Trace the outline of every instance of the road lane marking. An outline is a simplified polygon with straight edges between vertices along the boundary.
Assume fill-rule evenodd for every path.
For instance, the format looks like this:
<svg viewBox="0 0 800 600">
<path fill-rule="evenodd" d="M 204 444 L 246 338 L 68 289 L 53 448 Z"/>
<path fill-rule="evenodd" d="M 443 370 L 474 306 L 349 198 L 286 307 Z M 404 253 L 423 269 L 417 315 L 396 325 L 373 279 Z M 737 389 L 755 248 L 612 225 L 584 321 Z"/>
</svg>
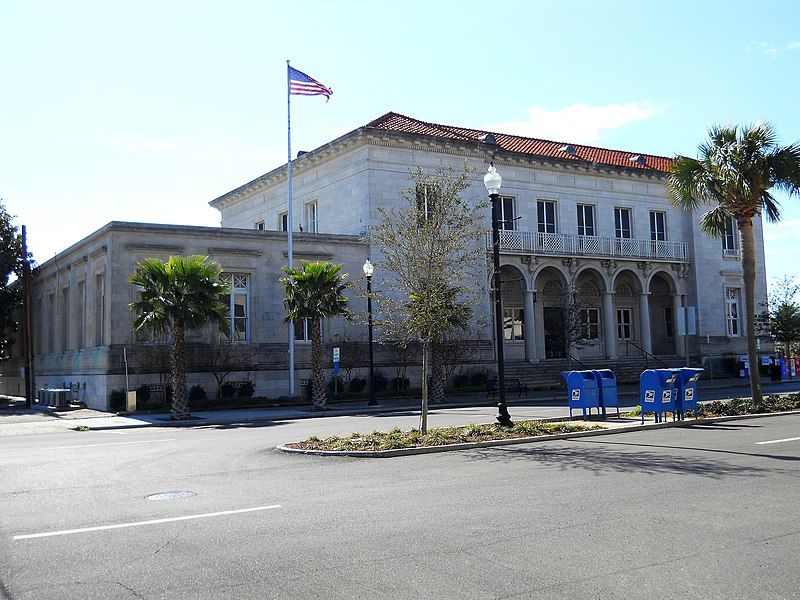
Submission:
<svg viewBox="0 0 800 600">
<path fill-rule="evenodd" d="M 762 445 L 780 443 L 800 440 L 800 437 L 792 437 L 794 438 L 789 438 L 774 440 L 767 441 L 757 442 L 757 445 Z"/>
<path fill-rule="evenodd" d="M 59 536 L 90 532 L 143 526 L 189 520 L 261 511 L 279 508 L 282 505 L 270 505 L 257 507 L 207 513 L 151 520 L 83 528 L 13 536 L 13 540 L 20 540 Z"/>
<path fill-rule="evenodd" d="M 132 441 L 128 442 L 113 442 L 96 444 L 64 446 L 60 447 L 49 447 L 41 448 L 42 451 L 73 449 L 99 447 L 138 444 L 145 444 L 176 441 L 173 437 L 168 439 Z"/>
</svg>

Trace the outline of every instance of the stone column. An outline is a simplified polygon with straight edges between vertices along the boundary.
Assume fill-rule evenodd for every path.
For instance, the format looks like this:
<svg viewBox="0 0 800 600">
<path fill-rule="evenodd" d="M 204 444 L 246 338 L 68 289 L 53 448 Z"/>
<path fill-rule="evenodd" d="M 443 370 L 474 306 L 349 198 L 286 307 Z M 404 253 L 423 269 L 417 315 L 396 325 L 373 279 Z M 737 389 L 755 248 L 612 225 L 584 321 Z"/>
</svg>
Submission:
<svg viewBox="0 0 800 600">
<path fill-rule="evenodd" d="M 649 304 L 649 292 L 642 292 L 639 297 L 640 334 L 642 346 L 645 351 L 652 354 L 652 347 Z"/>
<path fill-rule="evenodd" d="M 603 299 L 603 326 L 606 357 L 610 359 L 617 359 L 616 329 L 616 322 L 614 312 L 613 300 L 614 292 L 604 292 Z"/>
<path fill-rule="evenodd" d="M 535 309 L 536 305 L 534 300 L 535 290 L 525 290 L 524 295 L 524 334 L 525 360 L 529 362 L 536 362 L 537 358 L 536 348 Z"/>
<path fill-rule="evenodd" d="M 684 351 L 683 336 L 678 335 L 679 327 L 678 323 L 679 321 L 679 316 L 681 305 L 681 296 L 677 294 L 672 295 L 673 303 L 673 335 L 675 347 L 675 351 L 678 356 L 684 356 Z"/>
</svg>

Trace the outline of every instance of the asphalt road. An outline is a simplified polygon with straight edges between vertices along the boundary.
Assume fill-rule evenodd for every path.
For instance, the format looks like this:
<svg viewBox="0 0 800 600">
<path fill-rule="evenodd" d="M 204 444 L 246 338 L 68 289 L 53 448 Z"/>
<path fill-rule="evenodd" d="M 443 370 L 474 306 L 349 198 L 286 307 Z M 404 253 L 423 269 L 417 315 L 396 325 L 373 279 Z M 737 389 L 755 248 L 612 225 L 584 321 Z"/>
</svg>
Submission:
<svg viewBox="0 0 800 600">
<path fill-rule="evenodd" d="M 701 598 L 798 598 L 800 416 L 795 415 L 567 441 L 389 459 L 324 458 L 280 454 L 273 445 L 313 428 L 350 428 L 360 418 L 319 419 L 241 427 L 161 428 L 6 437 L 0 440 L 1 499 L 0 524 L 0 596 L 8 598 Z M 190 499 L 148 500 L 150 493 L 192 491 Z"/>
</svg>

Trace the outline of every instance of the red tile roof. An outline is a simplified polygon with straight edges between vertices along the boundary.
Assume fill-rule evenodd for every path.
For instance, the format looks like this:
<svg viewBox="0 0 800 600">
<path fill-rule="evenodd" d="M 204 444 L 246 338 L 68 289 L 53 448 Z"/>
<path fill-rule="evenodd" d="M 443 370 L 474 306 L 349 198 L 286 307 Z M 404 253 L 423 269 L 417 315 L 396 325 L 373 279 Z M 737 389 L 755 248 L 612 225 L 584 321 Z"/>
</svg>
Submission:
<svg viewBox="0 0 800 600">
<path fill-rule="evenodd" d="M 539 139 L 513 135 L 425 122 L 393 112 L 389 112 L 366 125 L 366 127 L 389 131 L 429 136 L 454 140 L 479 141 L 486 135 L 490 133 L 495 137 L 498 147 L 506 151 L 584 163 L 594 163 L 650 171 L 669 172 L 672 159 L 667 157 L 587 146 Z"/>
</svg>

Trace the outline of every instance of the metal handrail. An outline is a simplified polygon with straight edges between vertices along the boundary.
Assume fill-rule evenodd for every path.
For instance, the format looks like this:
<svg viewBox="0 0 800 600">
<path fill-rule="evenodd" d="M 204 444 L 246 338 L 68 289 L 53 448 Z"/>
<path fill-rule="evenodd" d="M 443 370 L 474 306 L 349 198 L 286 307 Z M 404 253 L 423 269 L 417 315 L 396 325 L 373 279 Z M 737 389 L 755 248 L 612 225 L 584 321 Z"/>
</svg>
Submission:
<svg viewBox="0 0 800 600">
<path fill-rule="evenodd" d="M 579 364 L 585 369 L 583 370 L 591 370 L 588 366 L 570 353 L 569 355 L 569 359 L 573 360 Z"/>
<path fill-rule="evenodd" d="M 645 356 L 645 369 L 648 365 L 647 358 L 649 357 L 653 358 L 656 362 L 660 364 L 664 367 L 669 367 L 669 365 L 652 354 L 647 351 L 636 343 L 631 340 L 625 340 L 626 344 L 626 355 L 628 355 L 628 345 L 632 345 L 636 348 L 640 350 Z"/>
<path fill-rule="evenodd" d="M 504 251 L 519 252 L 530 252 L 538 254 L 604 256 L 627 258 L 662 259 L 689 262 L 688 245 L 684 242 L 660 241 L 600 236 L 588 236 L 558 233 L 545 233 L 516 230 L 501 230 L 500 235 L 500 249 Z M 491 247 L 490 239 L 487 235 L 487 248 Z"/>
</svg>

